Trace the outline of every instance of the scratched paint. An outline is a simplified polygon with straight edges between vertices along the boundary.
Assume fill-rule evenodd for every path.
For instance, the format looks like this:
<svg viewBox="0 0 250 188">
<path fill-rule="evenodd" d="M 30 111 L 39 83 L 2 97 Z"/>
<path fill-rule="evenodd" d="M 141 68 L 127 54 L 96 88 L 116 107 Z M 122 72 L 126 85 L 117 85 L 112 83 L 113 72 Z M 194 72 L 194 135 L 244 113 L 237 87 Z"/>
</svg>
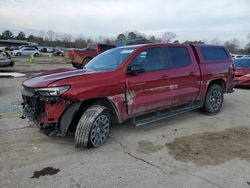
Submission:
<svg viewBox="0 0 250 188">
<path fill-rule="evenodd" d="M 131 90 L 127 90 L 126 92 L 127 100 L 127 105 L 130 105 L 134 103 L 134 98 L 136 95 L 136 93 L 135 92 Z"/>
</svg>

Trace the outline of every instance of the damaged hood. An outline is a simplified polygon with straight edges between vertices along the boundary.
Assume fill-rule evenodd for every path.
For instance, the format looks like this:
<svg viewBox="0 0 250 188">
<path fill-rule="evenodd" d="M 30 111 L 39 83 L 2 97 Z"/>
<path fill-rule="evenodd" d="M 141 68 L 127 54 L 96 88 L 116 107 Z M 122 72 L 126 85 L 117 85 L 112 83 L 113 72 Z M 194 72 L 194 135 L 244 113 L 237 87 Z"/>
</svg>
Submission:
<svg viewBox="0 0 250 188">
<path fill-rule="evenodd" d="M 48 87 L 48 85 L 60 80 L 72 77 L 81 76 L 87 74 L 91 74 L 96 72 L 97 71 L 82 69 L 78 70 L 74 69 L 56 69 L 58 70 L 54 70 L 43 73 L 38 74 L 24 81 L 22 84 L 24 87 L 35 88 L 39 88 Z"/>
</svg>

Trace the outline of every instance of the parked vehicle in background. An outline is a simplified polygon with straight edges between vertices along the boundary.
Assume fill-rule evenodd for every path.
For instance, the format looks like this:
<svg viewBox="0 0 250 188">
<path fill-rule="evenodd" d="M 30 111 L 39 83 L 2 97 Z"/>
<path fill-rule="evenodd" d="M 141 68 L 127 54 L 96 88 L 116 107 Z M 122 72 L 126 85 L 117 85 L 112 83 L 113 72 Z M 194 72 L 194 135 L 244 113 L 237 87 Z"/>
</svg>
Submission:
<svg viewBox="0 0 250 188">
<path fill-rule="evenodd" d="M 231 55 L 233 59 L 237 59 L 245 57 L 250 57 L 250 55 L 236 54 L 231 54 Z"/>
<path fill-rule="evenodd" d="M 53 55 L 56 56 L 62 56 L 64 51 L 60 51 L 62 50 L 53 52 Z"/>
<path fill-rule="evenodd" d="M 63 56 L 66 63 L 71 63 L 73 67 L 77 68 L 79 69 L 83 67 L 93 58 L 99 54 L 105 51 L 116 47 L 116 46 L 108 44 L 91 43 L 89 44 L 88 44 L 87 48 L 81 49 L 68 50 L 64 51 Z"/>
<path fill-rule="evenodd" d="M 28 47 L 33 48 L 37 50 L 38 50 L 38 47 L 33 45 L 22 45 L 17 48 L 20 49 Z"/>
<path fill-rule="evenodd" d="M 14 60 L 12 60 L 10 55 L 7 53 L 1 50 L 0 51 L 0 67 L 13 67 L 15 63 L 14 64 Z"/>
<path fill-rule="evenodd" d="M 53 53 L 54 56 L 63 56 L 64 50 L 66 49 L 62 48 L 58 48 L 57 50 L 57 47 Z"/>
<path fill-rule="evenodd" d="M 41 56 L 42 54 L 41 52 L 34 47 L 27 46 L 29 47 L 23 47 L 17 50 L 13 50 L 12 53 L 14 56 L 29 56 L 33 54 L 37 57 L 37 56 Z"/>
<path fill-rule="evenodd" d="M 39 51 L 45 53 L 52 53 L 56 50 L 52 47 L 39 47 Z"/>
<path fill-rule="evenodd" d="M 223 94 L 233 92 L 234 82 L 234 71 L 232 59 L 227 49 L 223 46 L 195 45 L 165 44 L 150 44 L 148 45 L 139 45 L 115 48 L 107 51 L 99 55 L 92 60 L 80 70 L 62 69 L 43 74 L 38 75 L 23 82 L 22 97 L 23 95 L 23 114 L 38 125 L 43 133 L 50 136 L 65 136 L 69 130 L 75 130 L 75 147 L 97 147 L 103 144 L 108 136 L 111 123 L 116 122 L 120 123 L 128 119 L 132 119 L 134 124 L 138 126 L 161 119 L 196 109 L 201 108 L 205 113 L 212 114 L 218 113 L 221 109 L 223 102 Z"/>
<path fill-rule="evenodd" d="M 236 59 L 235 62 L 235 77 L 236 75 L 235 80 L 236 80 L 240 83 L 237 84 L 237 86 L 244 87 L 250 87 L 250 57 L 243 57 L 239 59 Z"/>
<path fill-rule="evenodd" d="M 12 47 L 11 46 L 10 51 L 17 50 L 20 48 L 16 47 Z"/>
</svg>

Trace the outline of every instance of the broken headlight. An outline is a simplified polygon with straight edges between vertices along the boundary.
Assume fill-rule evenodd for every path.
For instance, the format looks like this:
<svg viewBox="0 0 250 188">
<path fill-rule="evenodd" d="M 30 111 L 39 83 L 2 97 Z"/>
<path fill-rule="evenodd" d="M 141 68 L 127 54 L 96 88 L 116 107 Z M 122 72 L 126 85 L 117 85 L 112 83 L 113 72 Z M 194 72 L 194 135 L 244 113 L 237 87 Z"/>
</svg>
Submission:
<svg viewBox="0 0 250 188">
<path fill-rule="evenodd" d="M 67 85 L 65 86 L 54 87 L 48 88 L 42 88 L 36 89 L 36 92 L 40 95 L 44 97 L 57 97 L 62 95 L 71 88 L 69 87 L 71 86 Z"/>
</svg>

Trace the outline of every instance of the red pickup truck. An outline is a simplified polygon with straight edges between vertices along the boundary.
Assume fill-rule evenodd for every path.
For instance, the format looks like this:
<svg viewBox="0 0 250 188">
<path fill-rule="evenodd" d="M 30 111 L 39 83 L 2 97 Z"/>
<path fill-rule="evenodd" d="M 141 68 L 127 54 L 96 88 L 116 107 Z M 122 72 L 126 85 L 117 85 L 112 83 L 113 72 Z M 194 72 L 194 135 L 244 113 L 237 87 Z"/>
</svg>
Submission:
<svg viewBox="0 0 250 188">
<path fill-rule="evenodd" d="M 89 62 L 83 69 L 77 70 L 63 69 L 57 70 L 31 78 L 23 82 L 22 97 L 23 95 L 23 115 L 34 121 L 45 134 L 51 136 L 64 136 L 70 131 L 74 131 L 75 135 L 75 147 L 97 147 L 103 144 L 107 138 L 111 123 L 121 123 L 129 119 L 137 126 L 189 111 L 199 108 L 206 113 L 211 114 L 215 114 L 219 112 L 222 106 L 224 93 L 229 93 L 233 91 L 234 83 L 234 71 L 233 62 L 229 52 L 224 46 L 196 45 L 162 44 L 147 44 L 115 48 L 107 51 L 101 54 Z"/>
<path fill-rule="evenodd" d="M 65 63 L 71 63 L 73 67 L 77 68 L 78 69 L 82 68 L 93 58 L 99 54 L 105 51 L 116 47 L 113 45 L 107 44 L 91 43 L 89 44 L 88 44 L 87 48 L 81 49 L 77 49 L 64 51 L 63 55 Z"/>
</svg>

